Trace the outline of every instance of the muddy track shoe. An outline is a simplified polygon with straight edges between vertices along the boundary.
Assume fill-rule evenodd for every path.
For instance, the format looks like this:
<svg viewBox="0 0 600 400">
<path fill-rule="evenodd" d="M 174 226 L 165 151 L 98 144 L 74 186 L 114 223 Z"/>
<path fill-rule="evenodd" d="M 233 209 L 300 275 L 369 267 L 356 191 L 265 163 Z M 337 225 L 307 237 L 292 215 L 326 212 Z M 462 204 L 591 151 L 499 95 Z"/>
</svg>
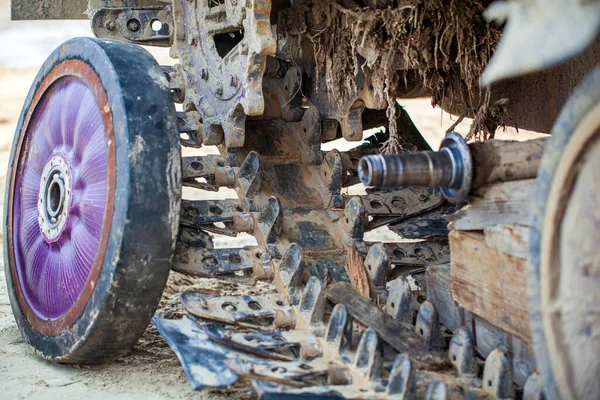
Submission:
<svg viewBox="0 0 600 400">
<path fill-rule="evenodd" d="M 55 50 L 45 62 L 32 85 L 18 123 L 9 164 L 4 234 L 6 276 L 12 308 L 19 327 L 29 345 L 44 358 L 59 362 L 95 363 L 114 358 L 130 348 L 144 331 L 158 303 L 169 272 L 169 264 L 179 223 L 181 175 L 180 147 L 172 98 L 164 73 L 148 52 L 135 45 L 88 38 L 76 38 L 65 43 Z"/>
</svg>

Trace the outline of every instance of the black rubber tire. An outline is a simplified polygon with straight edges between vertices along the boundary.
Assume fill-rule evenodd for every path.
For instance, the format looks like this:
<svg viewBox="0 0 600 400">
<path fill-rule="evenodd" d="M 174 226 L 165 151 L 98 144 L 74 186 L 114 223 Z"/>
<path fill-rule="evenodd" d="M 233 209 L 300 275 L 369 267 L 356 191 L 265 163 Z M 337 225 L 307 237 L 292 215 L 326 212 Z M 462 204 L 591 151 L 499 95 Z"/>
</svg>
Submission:
<svg viewBox="0 0 600 400">
<path fill-rule="evenodd" d="M 179 223 L 181 191 L 181 160 L 179 136 L 173 100 L 164 72 L 151 55 L 141 47 L 120 42 L 86 38 L 75 38 L 64 43 L 53 52 L 43 65 L 30 89 L 18 123 L 9 166 L 5 205 L 8 209 L 16 146 L 24 121 L 24 117 L 41 82 L 58 64 L 68 60 L 79 60 L 90 66 L 98 77 L 106 95 L 112 113 L 115 141 L 116 180 L 112 221 L 108 243 L 97 282 L 81 314 L 64 332 L 51 336 L 42 334 L 29 323 L 16 296 L 9 256 L 8 212 L 5 212 L 4 229 L 5 269 L 10 299 L 16 321 L 25 339 L 37 354 L 49 360 L 66 363 L 100 363 L 117 357 L 130 349 L 143 333 L 155 311 L 168 277 Z"/>
<path fill-rule="evenodd" d="M 583 119 L 600 101 L 600 67 L 597 67 L 580 83 L 563 108 L 551 131 L 551 137 L 546 145 L 536 180 L 536 192 L 534 200 L 531 205 L 532 213 L 532 226 L 530 232 L 529 259 L 527 275 L 528 282 L 529 313 L 532 339 L 537 365 L 543 380 L 544 391 L 547 398 L 552 400 L 561 398 L 554 376 L 550 360 L 550 351 L 547 345 L 542 316 L 542 296 L 540 284 L 540 256 L 542 237 L 544 230 L 544 218 L 548 206 L 547 199 L 550 191 L 553 178 L 558 168 L 562 155 L 578 125 Z"/>
</svg>

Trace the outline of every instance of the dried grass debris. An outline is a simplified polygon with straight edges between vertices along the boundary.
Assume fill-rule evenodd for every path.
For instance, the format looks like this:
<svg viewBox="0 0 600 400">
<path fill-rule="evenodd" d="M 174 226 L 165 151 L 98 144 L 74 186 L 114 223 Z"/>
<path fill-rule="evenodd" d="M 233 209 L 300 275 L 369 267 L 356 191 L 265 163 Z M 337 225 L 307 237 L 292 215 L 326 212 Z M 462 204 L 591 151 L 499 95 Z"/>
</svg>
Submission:
<svg viewBox="0 0 600 400">
<path fill-rule="evenodd" d="M 382 9 L 363 7 L 350 0 L 336 1 L 313 1 L 311 13 L 319 16 L 326 25 L 310 35 L 313 44 L 317 69 L 323 69 L 330 99 L 345 99 L 357 92 L 356 77 L 360 69 L 370 80 L 375 95 L 386 99 L 390 136 L 383 147 L 384 151 L 390 153 L 400 152 L 402 147 L 396 124 L 397 110 L 395 98 L 398 86 L 406 79 L 406 70 L 417 70 L 424 86 L 431 94 L 432 105 L 437 106 L 447 101 L 458 102 L 476 117 L 469 136 L 479 139 L 493 137 L 496 128 L 506 120 L 506 99 L 491 104 L 489 92 L 483 93 L 478 83 L 480 76 L 488 62 L 499 40 L 501 32 L 497 25 L 484 21 L 483 12 L 492 0 L 475 0 L 467 2 L 458 0 L 398 0 L 391 2 L 392 6 Z"/>
</svg>

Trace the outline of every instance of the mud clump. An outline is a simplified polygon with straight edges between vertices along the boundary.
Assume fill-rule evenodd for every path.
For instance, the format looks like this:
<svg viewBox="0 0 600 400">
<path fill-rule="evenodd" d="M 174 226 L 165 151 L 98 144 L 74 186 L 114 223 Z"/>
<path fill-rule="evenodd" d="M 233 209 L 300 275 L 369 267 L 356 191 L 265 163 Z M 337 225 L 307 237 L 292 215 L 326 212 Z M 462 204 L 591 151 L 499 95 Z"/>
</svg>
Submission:
<svg viewBox="0 0 600 400">
<path fill-rule="evenodd" d="M 504 122 L 506 100 L 492 102 L 488 88 L 483 94 L 478 82 L 481 75 L 500 39 L 501 31 L 495 24 L 486 22 L 482 14 L 492 0 L 476 0 L 468 2 L 453 0 L 402 0 L 382 2 L 387 8 L 362 7 L 359 3 L 344 0 L 339 3 L 332 1 L 313 2 L 311 13 L 314 19 L 324 25 L 319 31 L 310 37 L 313 44 L 317 68 L 322 69 L 328 83 L 327 89 L 331 99 L 346 98 L 357 90 L 355 78 L 361 70 L 368 79 L 372 89 L 374 99 L 386 99 L 390 136 L 383 148 L 384 152 L 393 153 L 402 151 L 396 124 L 398 113 L 395 98 L 400 87 L 408 85 L 407 78 L 409 71 L 416 71 L 424 87 L 431 96 L 433 106 L 441 105 L 455 109 L 464 109 L 463 116 L 470 115 L 475 117 L 469 136 L 478 139 L 492 137 L 495 129 Z"/>
</svg>

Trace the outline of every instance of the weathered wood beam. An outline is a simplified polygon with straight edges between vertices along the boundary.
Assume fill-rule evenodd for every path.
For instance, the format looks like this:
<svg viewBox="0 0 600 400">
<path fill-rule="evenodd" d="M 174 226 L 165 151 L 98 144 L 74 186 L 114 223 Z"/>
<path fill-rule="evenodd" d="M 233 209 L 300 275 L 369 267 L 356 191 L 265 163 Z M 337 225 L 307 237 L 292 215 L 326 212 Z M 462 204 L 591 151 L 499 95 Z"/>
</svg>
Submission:
<svg viewBox="0 0 600 400">
<path fill-rule="evenodd" d="M 535 179 L 522 180 L 490 184 L 473 191 L 469 198 L 469 204 L 454 214 L 447 217 L 450 230 L 480 230 L 502 224 L 518 224 L 526 226 L 530 225 L 530 214 L 529 206 L 535 190 Z"/>
<path fill-rule="evenodd" d="M 450 231 L 452 290 L 452 297 L 463 308 L 483 318 L 505 331 L 515 335 L 528 342 L 530 341 L 530 331 L 526 285 L 526 260 L 522 258 L 513 256 L 488 247 L 483 232 Z"/>
<path fill-rule="evenodd" d="M 547 137 L 522 142 L 516 141 L 490 140 L 482 142 L 473 143 L 469 145 L 474 165 L 473 172 L 472 189 L 476 189 L 488 184 L 499 182 L 512 181 L 535 178 L 538 170 L 545 146 L 547 142 Z"/>
</svg>

